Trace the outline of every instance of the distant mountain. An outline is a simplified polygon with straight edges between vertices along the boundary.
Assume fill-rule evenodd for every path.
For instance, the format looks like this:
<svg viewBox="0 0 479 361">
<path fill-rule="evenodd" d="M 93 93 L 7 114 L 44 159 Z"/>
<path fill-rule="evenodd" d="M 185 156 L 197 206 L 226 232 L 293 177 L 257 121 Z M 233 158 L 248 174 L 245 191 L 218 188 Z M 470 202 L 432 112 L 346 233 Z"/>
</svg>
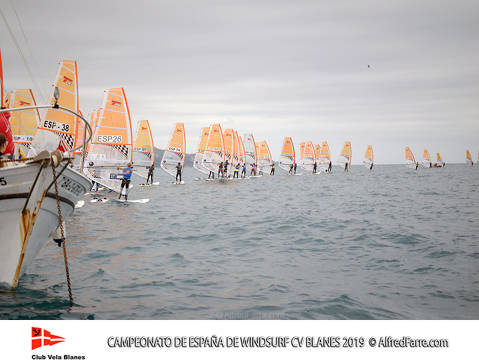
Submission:
<svg viewBox="0 0 479 361">
<path fill-rule="evenodd" d="M 155 147 L 155 168 L 158 168 L 160 165 L 163 154 L 165 150 L 161 149 Z M 186 154 L 185 166 L 190 167 L 194 166 L 193 165 L 194 158 L 195 154 Z"/>
</svg>

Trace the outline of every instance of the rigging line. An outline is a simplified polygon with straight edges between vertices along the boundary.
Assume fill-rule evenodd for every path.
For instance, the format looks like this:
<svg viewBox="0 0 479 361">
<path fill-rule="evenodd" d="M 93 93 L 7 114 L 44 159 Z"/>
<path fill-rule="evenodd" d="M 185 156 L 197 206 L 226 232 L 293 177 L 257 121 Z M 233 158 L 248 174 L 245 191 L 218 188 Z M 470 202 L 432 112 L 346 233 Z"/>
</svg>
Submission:
<svg viewBox="0 0 479 361">
<path fill-rule="evenodd" d="M 2 17 L 5 23 L 15 45 L 23 61 L 31 80 L 34 85 L 34 86 L 42 97 L 44 100 L 45 98 L 42 92 L 41 93 L 41 89 L 38 85 L 34 77 L 30 67 L 21 49 L 20 45 L 15 37 L 11 27 L 10 26 L 4 13 L 3 12 L 1 6 L 0 8 L 0 14 Z"/>
<path fill-rule="evenodd" d="M 34 67 L 35 67 L 37 71 L 39 68 L 38 63 L 37 63 L 32 51 L 31 52 L 31 47 L 23 27 L 19 16 L 14 5 L 14 1 L 10 0 L 10 3 L 15 15 L 24 40 L 29 54 L 28 54 L 31 59 L 32 59 Z M 43 92 L 41 90 L 40 95 L 42 98 L 43 102 L 46 102 L 46 97 L 45 97 Z"/>
</svg>

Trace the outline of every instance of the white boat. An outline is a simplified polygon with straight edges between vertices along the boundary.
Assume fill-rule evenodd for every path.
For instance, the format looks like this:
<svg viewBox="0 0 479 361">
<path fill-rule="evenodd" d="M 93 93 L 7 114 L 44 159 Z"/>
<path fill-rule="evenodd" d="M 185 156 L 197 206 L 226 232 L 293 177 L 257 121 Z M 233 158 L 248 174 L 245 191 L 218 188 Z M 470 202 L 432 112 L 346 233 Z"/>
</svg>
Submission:
<svg viewBox="0 0 479 361">
<path fill-rule="evenodd" d="M 63 61 L 60 66 L 52 96 L 52 105 L 34 106 L 6 109 L 1 111 L 25 111 L 33 109 L 48 109 L 44 118 L 39 126 L 38 132 L 43 131 L 41 139 L 33 139 L 30 155 L 37 149 L 38 153 L 32 161 L 0 161 L 0 225 L 2 232 L 0 239 L 0 284 L 13 288 L 17 287 L 20 278 L 31 264 L 41 249 L 59 225 L 59 217 L 57 205 L 57 198 L 60 205 L 62 218 L 67 218 L 73 211 L 79 199 L 90 187 L 89 180 L 69 166 L 69 157 L 74 149 L 67 147 L 75 141 L 69 137 L 73 130 L 78 113 L 76 107 L 67 107 L 71 98 L 65 93 L 73 93 L 77 90 L 76 77 L 72 83 L 70 76 L 64 87 L 58 81 L 63 81 L 64 67 L 69 71 L 76 68 L 76 63 Z M 56 166 L 55 170 L 58 190 L 57 195 L 53 174 L 52 163 Z M 45 140 L 49 141 L 42 145 Z"/>
</svg>

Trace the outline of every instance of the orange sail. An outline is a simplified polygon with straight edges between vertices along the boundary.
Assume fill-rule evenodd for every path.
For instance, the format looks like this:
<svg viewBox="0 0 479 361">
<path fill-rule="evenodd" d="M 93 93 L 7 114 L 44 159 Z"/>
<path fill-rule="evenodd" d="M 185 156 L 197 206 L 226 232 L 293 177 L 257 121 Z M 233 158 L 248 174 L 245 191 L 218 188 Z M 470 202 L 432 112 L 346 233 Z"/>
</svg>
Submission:
<svg viewBox="0 0 479 361">
<path fill-rule="evenodd" d="M 15 144 L 15 154 L 19 155 L 27 153 L 29 148 L 35 137 L 40 120 L 40 115 L 37 109 L 32 109 L 28 110 L 11 112 L 10 122 L 12 130 L 13 139 Z M 12 107 L 24 107 L 37 105 L 33 93 L 30 89 L 18 89 L 7 94 L 8 104 Z"/>
<path fill-rule="evenodd" d="M 155 158 L 154 144 L 151 129 L 148 120 L 140 120 L 137 125 L 136 135 L 133 148 L 133 164 L 135 168 L 135 173 L 144 178 L 147 179 L 150 165 L 154 164 Z"/>
<path fill-rule="evenodd" d="M 338 162 L 344 164 L 346 163 L 351 164 L 352 156 L 352 152 L 351 143 L 350 141 L 346 141 L 341 152 Z"/>
<path fill-rule="evenodd" d="M 176 123 L 176 124 L 169 142 L 168 146 L 165 151 L 161 163 L 161 167 L 168 173 L 175 177 L 177 170 L 176 168 L 179 162 L 183 167 L 186 157 L 186 138 L 184 124 L 182 123 Z"/>
<path fill-rule="evenodd" d="M 77 123 L 80 121 L 76 116 L 66 111 L 59 109 L 53 109 L 49 108 L 39 125 L 37 134 L 33 143 L 32 147 L 36 153 L 44 149 L 51 151 L 57 148 L 61 150 L 70 152 L 74 149 Z M 62 60 L 59 64 L 54 84 L 50 98 L 50 104 L 55 104 L 54 91 L 56 86 L 59 91 L 59 96 L 58 105 L 79 113 L 78 80 L 77 64 L 74 60 Z"/>
<path fill-rule="evenodd" d="M 233 155 L 234 149 L 234 130 L 230 128 L 226 128 L 228 129 L 225 129 L 223 134 L 224 138 L 224 144 L 225 158 L 228 162 L 230 165 L 232 162 Z M 228 168 L 232 170 L 232 167 Z"/>
<path fill-rule="evenodd" d="M 235 167 L 240 161 L 240 149 L 239 138 L 236 130 L 233 133 L 233 152 L 232 163 Z"/>
<path fill-rule="evenodd" d="M 84 139 L 85 139 L 89 139 L 88 138 L 90 134 L 90 130 L 87 126 L 86 129 L 86 138 L 85 137 L 85 125 L 83 121 L 79 118 L 77 118 L 77 120 L 75 142 L 74 148 L 75 148 L 74 154 L 77 155 L 82 154 L 83 150 L 84 143 Z M 90 121 L 90 126 L 93 127 L 91 120 Z"/>
<path fill-rule="evenodd" d="M 283 145 L 280 157 L 280 164 L 279 162 L 280 167 L 284 169 L 285 170 L 290 171 L 292 165 L 294 165 L 295 161 L 295 151 L 293 142 L 291 137 L 285 137 L 283 143 Z"/>
<path fill-rule="evenodd" d="M 208 174 L 209 170 L 202 166 L 202 161 L 208 138 L 209 137 L 210 127 L 203 127 L 201 130 L 200 138 L 197 151 L 194 158 L 193 167 L 199 171 L 203 173 Z"/>
<path fill-rule="evenodd" d="M 238 140 L 239 148 L 238 153 L 239 161 L 241 164 L 245 164 L 246 162 L 246 158 L 245 149 L 242 137 L 238 136 L 237 131 L 236 133 Z"/>
<path fill-rule="evenodd" d="M 316 162 L 319 161 L 320 156 L 321 152 L 321 146 L 318 144 L 316 144 L 315 147 L 315 160 Z"/>
<path fill-rule="evenodd" d="M 256 144 L 258 148 L 257 156 L 258 168 L 260 172 L 265 173 L 270 173 L 273 162 L 268 144 L 265 140 L 264 140 Z"/>
<path fill-rule="evenodd" d="M 428 150 L 426 149 L 424 149 L 422 162 L 422 166 L 428 168 L 432 167 L 432 164 L 430 154 Z"/>
<path fill-rule="evenodd" d="M 329 168 L 330 158 L 331 157 L 330 154 L 329 146 L 327 142 L 328 141 L 323 141 L 321 145 L 321 152 L 319 157 L 320 167 L 324 170 L 325 170 Z"/>
<path fill-rule="evenodd" d="M 305 144 L 305 142 L 301 142 L 300 145 L 300 161 L 302 161 L 304 157 L 305 147 L 306 142 Z"/>
<path fill-rule="evenodd" d="M 300 157 L 300 164 L 305 170 L 312 171 L 315 161 L 315 151 L 313 143 L 309 141 L 305 143 L 304 144 L 302 151 L 302 157 Z"/>
<path fill-rule="evenodd" d="M 440 154 L 438 152 L 437 154 L 437 160 L 436 167 L 442 167 L 444 166 L 444 162 Z"/>
<path fill-rule="evenodd" d="M 243 139 L 244 143 L 245 155 L 245 160 L 247 171 L 250 175 L 252 170 L 253 165 L 257 165 L 257 150 L 256 143 L 254 137 L 252 133 L 248 133 L 250 134 L 245 134 Z"/>
<path fill-rule="evenodd" d="M 408 167 L 415 168 L 416 166 L 416 161 L 414 156 L 412 152 L 408 146 L 407 145 L 405 149 L 405 153 L 406 163 Z"/>
<path fill-rule="evenodd" d="M 203 157 L 202 165 L 211 172 L 216 173 L 218 170 L 220 163 L 225 161 L 224 142 L 224 138 L 222 129 L 219 123 L 211 125 L 210 129 L 206 147 Z"/>
</svg>

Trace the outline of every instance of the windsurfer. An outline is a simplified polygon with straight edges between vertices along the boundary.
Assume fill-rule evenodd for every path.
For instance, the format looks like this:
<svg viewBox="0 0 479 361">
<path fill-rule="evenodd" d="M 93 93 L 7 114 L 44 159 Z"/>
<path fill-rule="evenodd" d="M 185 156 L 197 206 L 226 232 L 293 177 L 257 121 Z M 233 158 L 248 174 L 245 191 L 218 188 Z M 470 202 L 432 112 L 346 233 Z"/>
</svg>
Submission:
<svg viewBox="0 0 479 361">
<path fill-rule="evenodd" d="M 154 164 L 152 163 L 148 169 L 147 183 L 146 181 L 147 185 L 148 184 L 150 179 L 151 179 L 151 184 L 153 184 L 153 176 L 154 168 Z"/>
<path fill-rule="evenodd" d="M 271 166 L 271 170 L 270 175 L 274 175 L 275 171 L 275 166 L 274 161 Z"/>
<path fill-rule="evenodd" d="M 221 176 L 224 177 L 223 166 L 223 162 L 220 162 L 218 169 L 218 173 L 217 175 L 218 179 L 220 176 L 220 172 L 221 174 Z"/>
<path fill-rule="evenodd" d="M 296 174 L 297 168 L 297 163 L 294 163 L 294 174 Z"/>
<path fill-rule="evenodd" d="M 246 163 L 243 163 L 241 175 L 242 178 L 245 178 L 246 176 Z"/>
<path fill-rule="evenodd" d="M 229 162 L 227 158 L 224 164 L 224 175 L 225 173 L 227 177 L 228 175 L 227 170 Z"/>
<path fill-rule="evenodd" d="M 236 165 L 234 171 L 233 178 L 239 178 L 239 173 L 240 163 L 236 163 L 238 164 Z"/>
<path fill-rule="evenodd" d="M 369 170 L 372 170 L 374 165 L 375 164 L 371 162 Z"/>
<path fill-rule="evenodd" d="M 294 167 L 293 162 L 290 166 L 289 173 L 290 174 L 292 175 L 293 173 L 293 169 Z"/>
<path fill-rule="evenodd" d="M 250 175 L 252 175 L 256 176 L 256 164 L 254 163 L 253 162 L 251 170 Z"/>
<path fill-rule="evenodd" d="M 122 194 L 123 192 L 123 188 L 126 187 L 124 196 L 126 201 L 127 199 L 127 190 L 128 190 L 131 179 L 132 171 L 132 164 L 128 162 L 127 167 L 123 168 L 117 168 L 121 170 L 122 170 L 122 176 L 123 176 L 121 184 L 119 199 L 121 199 Z"/>
<path fill-rule="evenodd" d="M 313 172 L 312 170 L 313 174 L 317 173 L 317 162 L 315 162 L 313 166 Z"/>
<path fill-rule="evenodd" d="M 180 184 L 182 180 L 182 166 L 180 162 L 179 161 L 176 167 L 177 171 L 176 176 L 176 182 L 178 182 L 178 177 L 179 179 Z"/>
<path fill-rule="evenodd" d="M 416 161 L 416 168 L 415 169 L 417 170 L 419 165 L 418 161 L 417 163 Z"/>
<path fill-rule="evenodd" d="M 345 162 L 345 166 L 344 170 L 345 172 L 349 171 L 349 162 Z"/>
<path fill-rule="evenodd" d="M 328 170 L 328 172 L 331 172 L 332 170 L 332 163 L 333 162 L 329 161 Z"/>
</svg>

